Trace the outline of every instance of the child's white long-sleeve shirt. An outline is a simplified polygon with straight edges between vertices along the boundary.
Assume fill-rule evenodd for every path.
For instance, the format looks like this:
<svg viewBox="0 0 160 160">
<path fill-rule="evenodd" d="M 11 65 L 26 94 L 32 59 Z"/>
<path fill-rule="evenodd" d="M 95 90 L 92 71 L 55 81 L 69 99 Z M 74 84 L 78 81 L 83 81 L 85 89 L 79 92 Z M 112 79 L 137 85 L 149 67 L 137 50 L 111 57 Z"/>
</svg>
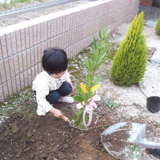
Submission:
<svg viewBox="0 0 160 160">
<path fill-rule="evenodd" d="M 59 89 L 60 87 L 65 81 L 69 82 L 72 80 L 69 78 L 69 74 L 67 70 L 65 72 L 60 79 L 57 79 L 50 76 L 46 71 L 42 71 L 42 72 L 38 74 L 33 82 L 32 89 L 34 91 L 36 91 L 36 100 L 38 104 L 39 105 L 45 109 L 47 113 L 48 112 L 51 110 L 52 106 L 46 99 L 46 97 L 49 93 L 51 91 Z"/>
</svg>

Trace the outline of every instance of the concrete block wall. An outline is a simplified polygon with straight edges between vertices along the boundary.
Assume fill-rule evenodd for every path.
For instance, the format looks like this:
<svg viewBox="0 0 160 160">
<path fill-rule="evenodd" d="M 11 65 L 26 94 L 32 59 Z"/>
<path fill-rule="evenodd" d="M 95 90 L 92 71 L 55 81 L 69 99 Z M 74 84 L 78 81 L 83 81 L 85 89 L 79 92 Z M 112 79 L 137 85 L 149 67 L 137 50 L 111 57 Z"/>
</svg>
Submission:
<svg viewBox="0 0 160 160">
<path fill-rule="evenodd" d="M 82 6 L 69 9 L 27 21 L 18 24 L 5 27 L 0 29 L 0 102 L 17 93 L 24 88 L 32 85 L 32 82 L 37 74 L 42 71 L 41 58 L 45 49 L 51 46 L 56 46 L 62 48 L 67 52 L 68 58 L 72 58 L 84 48 L 91 44 L 93 37 L 98 38 L 98 30 L 103 28 L 105 25 L 109 29 L 113 30 L 113 29 L 126 22 L 131 22 L 138 11 L 139 0 L 108 0 L 104 1 L 99 1 L 86 4 Z"/>
</svg>

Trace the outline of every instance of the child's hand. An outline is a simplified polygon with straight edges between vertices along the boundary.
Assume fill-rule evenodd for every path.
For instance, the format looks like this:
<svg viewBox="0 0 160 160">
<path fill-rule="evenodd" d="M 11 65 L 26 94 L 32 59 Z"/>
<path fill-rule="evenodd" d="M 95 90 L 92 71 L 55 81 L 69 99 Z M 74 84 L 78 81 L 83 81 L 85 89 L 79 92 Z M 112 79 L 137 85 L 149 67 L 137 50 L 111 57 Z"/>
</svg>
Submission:
<svg viewBox="0 0 160 160">
<path fill-rule="evenodd" d="M 55 117 L 60 118 L 63 114 L 60 110 L 53 108 L 49 111 L 55 116 Z"/>
</svg>

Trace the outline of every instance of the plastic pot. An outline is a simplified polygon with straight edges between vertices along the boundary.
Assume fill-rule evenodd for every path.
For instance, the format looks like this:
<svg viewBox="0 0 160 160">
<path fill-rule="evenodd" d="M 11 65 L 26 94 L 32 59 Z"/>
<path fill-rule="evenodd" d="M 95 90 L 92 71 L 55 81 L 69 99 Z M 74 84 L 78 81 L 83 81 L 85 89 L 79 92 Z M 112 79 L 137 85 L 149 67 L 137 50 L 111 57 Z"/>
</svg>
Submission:
<svg viewBox="0 0 160 160">
<path fill-rule="evenodd" d="M 147 108 L 150 112 L 154 113 L 159 112 L 160 106 L 160 97 L 154 96 L 150 97 L 148 97 L 147 100 Z"/>
</svg>

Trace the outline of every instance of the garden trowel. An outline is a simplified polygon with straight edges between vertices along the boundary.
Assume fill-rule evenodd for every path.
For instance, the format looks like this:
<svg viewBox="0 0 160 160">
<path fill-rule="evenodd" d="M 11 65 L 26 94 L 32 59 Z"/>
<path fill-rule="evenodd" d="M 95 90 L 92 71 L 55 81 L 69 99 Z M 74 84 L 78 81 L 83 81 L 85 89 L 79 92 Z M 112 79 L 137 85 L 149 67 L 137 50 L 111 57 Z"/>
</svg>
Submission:
<svg viewBox="0 0 160 160">
<path fill-rule="evenodd" d="M 64 120 L 66 122 L 68 122 L 70 127 L 84 131 L 88 130 L 87 129 L 83 129 L 77 128 L 74 122 L 74 120 L 69 120 L 69 118 L 63 115 L 60 117 L 60 118 Z"/>
<path fill-rule="evenodd" d="M 134 123 L 125 122 L 121 122 L 113 125 L 106 129 L 101 135 L 101 140 L 106 150 L 114 157 L 121 160 L 128 160 L 129 156 L 132 160 L 132 158 L 136 158 L 139 160 L 141 160 L 142 151 L 146 148 L 149 148 L 160 149 L 160 143 L 157 143 L 145 140 L 145 136 L 146 124 Z M 132 150 L 133 148 L 134 145 L 135 150 Z"/>
</svg>

